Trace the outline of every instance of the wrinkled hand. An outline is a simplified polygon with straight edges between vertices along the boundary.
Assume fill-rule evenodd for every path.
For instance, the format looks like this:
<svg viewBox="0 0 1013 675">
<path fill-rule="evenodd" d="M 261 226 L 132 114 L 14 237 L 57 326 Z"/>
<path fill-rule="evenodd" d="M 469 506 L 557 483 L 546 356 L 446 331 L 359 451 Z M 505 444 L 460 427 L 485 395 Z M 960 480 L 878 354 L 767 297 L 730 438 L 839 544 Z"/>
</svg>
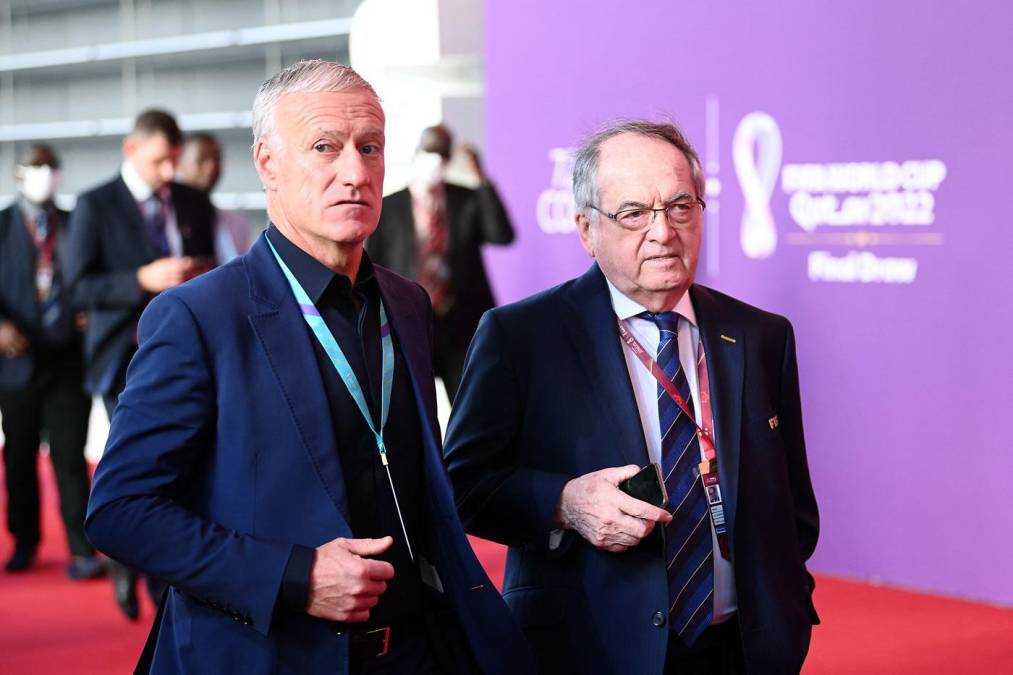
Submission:
<svg viewBox="0 0 1013 675">
<path fill-rule="evenodd" d="M 137 274 L 138 282 L 142 289 L 150 293 L 159 293 L 167 289 L 177 286 L 185 281 L 190 277 L 195 265 L 194 260 L 188 257 L 168 257 L 158 259 L 138 269 Z"/>
<path fill-rule="evenodd" d="M 390 536 L 379 539 L 349 539 L 339 538 L 318 547 L 310 576 L 310 585 L 306 612 L 312 616 L 344 623 L 365 622 L 369 617 L 369 610 L 377 604 L 380 596 L 387 588 L 386 581 L 394 577 L 394 567 L 389 563 L 364 557 L 384 553 L 394 541 Z"/>
<path fill-rule="evenodd" d="M 0 357 L 4 357 L 11 358 L 19 356 L 26 352 L 29 347 L 29 343 L 26 337 L 16 326 L 13 322 L 3 319 L 0 323 Z"/>
<path fill-rule="evenodd" d="M 657 522 L 666 523 L 671 522 L 671 515 L 665 510 L 629 496 L 618 489 L 617 485 L 622 481 L 635 475 L 641 468 L 635 465 L 609 468 L 584 475 L 567 482 L 562 491 L 556 513 L 556 524 L 565 529 L 573 529 L 595 547 L 612 552 L 621 552 L 636 545 L 651 533 Z"/>
</svg>

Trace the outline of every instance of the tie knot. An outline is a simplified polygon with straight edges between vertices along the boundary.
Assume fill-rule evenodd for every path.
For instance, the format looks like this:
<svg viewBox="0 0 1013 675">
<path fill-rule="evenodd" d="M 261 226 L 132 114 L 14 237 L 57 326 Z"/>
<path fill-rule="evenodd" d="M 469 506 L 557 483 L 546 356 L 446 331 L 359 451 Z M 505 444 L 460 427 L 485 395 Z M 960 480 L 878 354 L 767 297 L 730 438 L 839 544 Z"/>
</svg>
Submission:
<svg viewBox="0 0 1013 675">
<path fill-rule="evenodd" d="M 677 333 L 680 315 L 673 311 L 658 313 L 657 314 L 644 311 L 639 316 L 656 324 L 662 333 L 670 333 L 671 336 L 662 335 L 662 339 L 673 336 Z"/>
</svg>

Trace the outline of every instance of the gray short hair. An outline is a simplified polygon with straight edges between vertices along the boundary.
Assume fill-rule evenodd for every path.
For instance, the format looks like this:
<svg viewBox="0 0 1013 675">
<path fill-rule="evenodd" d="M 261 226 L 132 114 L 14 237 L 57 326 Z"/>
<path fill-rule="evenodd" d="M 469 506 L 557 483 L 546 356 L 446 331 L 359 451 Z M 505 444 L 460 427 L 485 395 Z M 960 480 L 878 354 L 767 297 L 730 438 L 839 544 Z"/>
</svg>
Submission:
<svg viewBox="0 0 1013 675">
<path fill-rule="evenodd" d="M 588 207 L 598 206 L 599 190 L 597 179 L 601 146 L 611 138 L 628 133 L 659 139 L 672 145 L 682 152 L 689 164 L 698 199 L 704 198 L 705 180 L 698 155 L 684 134 L 673 122 L 653 122 L 646 120 L 617 120 L 607 124 L 584 141 L 575 154 L 572 178 L 574 198 L 577 209 L 582 210 L 594 220 L 597 213 Z"/>
<path fill-rule="evenodd" d="M 316 59 L 299 61 L 271 77 L 261 85 L 254 99 L 252 113 L 252 125 L 254 145 L 263 137 L 274 131 L 274 113 L 277 102 L 284 94 L 296 92 L 339 92 L 363 89 L 379 101 L 379 98 L 371 85 L 350 67 L 328 61 Z"/>
</svg>

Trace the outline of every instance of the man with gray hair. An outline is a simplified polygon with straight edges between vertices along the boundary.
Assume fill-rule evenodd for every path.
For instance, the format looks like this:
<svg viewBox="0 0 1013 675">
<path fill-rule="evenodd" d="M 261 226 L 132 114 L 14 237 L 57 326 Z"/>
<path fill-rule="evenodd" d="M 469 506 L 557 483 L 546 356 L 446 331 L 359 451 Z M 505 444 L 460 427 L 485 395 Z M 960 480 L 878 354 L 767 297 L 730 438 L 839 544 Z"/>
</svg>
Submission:
<svg viewBox="0 0 1013 675">
<path fill-rule="evenodd" d="M 254 102 L 254 162 L 265 189 L 271 225 L 245 256 L 153 300 L 139 324 L 139 343 L 96 475 L 87 520 L 88 534 L 101 550 L 171 584 L 141 664 L 155 672 L 344 673 L 527 672 L 530 668 L 524 640 L 472 551 L 457 517 L 441 454 L 432 371 L 431 305 L 423 288 L 371 263 L 362 246 L 378 223 L 384 170 L 384 114 L 373 88 L 348 67 L 324 61 L 303 61 L 265 81 Z"/>
<path fill-rule="evenodd" d="M 694 283 L 701 241 L 704 181 L 697 154 L 675 125 L 627 120 L 593 135 L 576 154 L 573 177 L 579 240 L 595 261 L 583 276 L 524 300 L 486 313 L 472 343 L 446 439 L 446 456 L 462 519 L 470 532 L 510 546 L 503 594 L 534 649 L 540 673 L 798 673 L 807 652 L 812 624 L 818 622 L 811 598 L 813 582 L 804 565 L 815 548 L 819 521 L 806 461 L 793 333 L 789 321 Z"/>
</svg>

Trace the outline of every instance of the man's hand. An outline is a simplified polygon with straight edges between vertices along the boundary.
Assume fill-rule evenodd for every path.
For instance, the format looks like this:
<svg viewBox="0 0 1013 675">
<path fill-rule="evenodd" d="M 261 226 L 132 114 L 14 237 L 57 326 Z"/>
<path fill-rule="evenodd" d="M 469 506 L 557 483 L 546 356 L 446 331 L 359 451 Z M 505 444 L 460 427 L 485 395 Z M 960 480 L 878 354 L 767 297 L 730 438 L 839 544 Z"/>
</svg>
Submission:
<svg viewBox="0 0 1013 675">
<path fill-rule="evenodd" d="M 142 289 L 150 293 L 159 293 L 167 289 L 175 287 L 188 279 L 195 264 L 192 258 L 186 257 L 168 257 L 158 259 L 137 269 L 138 282 Z"/>
<path fill-rule="evenodd" d="M 556 513 L 556 524 L 563 528 L 575 530 L 595 547 L 612 552 L 621 552 L 636 545 L 651 533 L 656 523 L 669 523 L 672 516 L 665 510 L 629 496 L 618 489 L 617 485 L 622 481 L 635 475 L 641 468 L 635 465 L 609 468 L 584 475 L 567 482 L 562 491 Z"/>
<path fill-rule="evenodd" d="M 6 320 L 0 320 L 0 357 L 13 358 L 21 355 L 26 352 L 29 347 L 28 339 L 21 332 L 13 322 Z"/>
<path fill-rule="evenodd" d="M 307 608 L 307 613 L 316 617 L 344 623 L 365 622 L 369 617 L 369 610 L 377 604 L 380 596 L 387 588 L 386 581 L 394 577 L 394 567 L 389 563 L 364 557 L 383 553 L 392 545 L 393 539 L 388 536 L 380 539 L 349 539 L 339 538 L 318 547 L 311 572 Z"/>
</svg>

